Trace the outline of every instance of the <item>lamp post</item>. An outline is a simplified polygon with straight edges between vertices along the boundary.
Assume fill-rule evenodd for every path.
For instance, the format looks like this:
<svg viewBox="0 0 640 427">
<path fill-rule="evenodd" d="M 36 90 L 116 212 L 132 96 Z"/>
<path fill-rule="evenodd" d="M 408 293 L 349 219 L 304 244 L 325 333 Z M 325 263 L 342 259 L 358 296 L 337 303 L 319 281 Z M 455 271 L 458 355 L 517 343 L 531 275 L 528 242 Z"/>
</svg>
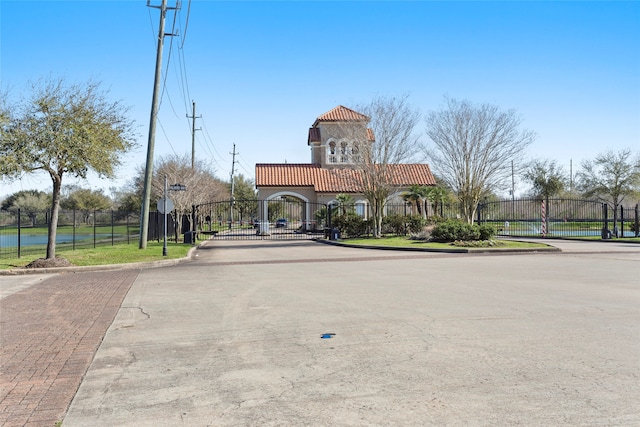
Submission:
<svg viewBox="0 0 640 427">
<path fill-rule="evenodd" d="M 158 211 L 162 213 L 164 217 L 163 226 L 163 251 L 162 255 L 167 257 L 167 215 L 169 211 L 173 211 L 174 207 L 174 204 L 172 200 L 168 198 L 168 191 L 186 191 L 186 186 L 180 184 L 176 184 L 169 186 L 167 184 L 167 177 L 165 174 L 164 179 L 164 185 L 163 198 L 158 201 L 157 207 Z"/>
</svg>

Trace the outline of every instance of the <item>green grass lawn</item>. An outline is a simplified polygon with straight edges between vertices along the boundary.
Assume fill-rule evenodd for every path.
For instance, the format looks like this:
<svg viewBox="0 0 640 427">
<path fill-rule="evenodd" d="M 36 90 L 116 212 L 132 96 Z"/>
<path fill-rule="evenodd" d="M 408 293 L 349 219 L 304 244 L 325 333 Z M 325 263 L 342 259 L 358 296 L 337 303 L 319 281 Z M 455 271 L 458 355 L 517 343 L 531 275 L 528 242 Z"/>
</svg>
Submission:
<svg viewBox="0 0 640 427">
<path fill-rule="evenodd" d="M 185 257 L 192 246 L 187 244 L 183 244 L 167 243 L 167 256 L 162 256 L 163 248 L 163 243 L 153 242 L 148 242 L 146 249 L 138 249 L 138 244 L 119 244 L 112 246 L 100 246 L 96 248 L 85 248 L 73 250 L 57 250 L 56 255 L 67 259 L 74 265 L 79 266 L 98 265 L 121 264 L 140 262 L 147 262 L 168 259 L 172 259 Z M 19 258 L 14 258 L 0 259 L 0 269 L 7 269 L 23 267 L 38 257 L 36 256 L 29 255 Z"/>
<path fill-rule="evenodd" d="M 340 241 L 345 243 L 354 245 L 373 246 L 388 247 L 411 248 L 438 249 L 468 249 L 472 250 L 477 249 L 484 250 L 488 248 L 504 249 L 527 248 L 544 248 L 549 246 L 543 243 L 534 243 L 514 241 L 504 240 L 499 240 L 497 246 L 477 248 L 469 247 L 456 246 L 451 243 L 445 243 L 427 242 L 416 240 L 410 240 L 405 237 L 386 237 L 379 239 L 372 238 L 352 239 L 347 239 Z"/>
</svg>

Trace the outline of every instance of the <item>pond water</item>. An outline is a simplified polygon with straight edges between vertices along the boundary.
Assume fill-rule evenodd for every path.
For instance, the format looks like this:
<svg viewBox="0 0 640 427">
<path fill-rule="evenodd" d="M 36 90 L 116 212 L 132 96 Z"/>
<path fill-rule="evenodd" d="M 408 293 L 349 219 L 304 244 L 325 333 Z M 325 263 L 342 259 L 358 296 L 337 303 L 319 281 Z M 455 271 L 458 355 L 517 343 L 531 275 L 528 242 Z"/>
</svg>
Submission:
<svg viewBox="0 0 640 427">
<path fill-rule="evenodd" d="M 33 235 L 23 234 L 21 237 L 21 246 L 46 245 L 49 237 L 45 234 Z M 0 247 L 18 247 L 18 237 L 15 233 L 14 235 L 0 235 Z M 56 239 L 56 244 L 65 243 L 69 243 L 74 241 L 74 234 L 57 234 Z M 94 235 L 92 234 L 76 234 L 75 237 L 76 242 L 93 239 Z M 111 234 L 96 234 L 96 238 L 98 239 L 111 237 Z"/>
</svg>

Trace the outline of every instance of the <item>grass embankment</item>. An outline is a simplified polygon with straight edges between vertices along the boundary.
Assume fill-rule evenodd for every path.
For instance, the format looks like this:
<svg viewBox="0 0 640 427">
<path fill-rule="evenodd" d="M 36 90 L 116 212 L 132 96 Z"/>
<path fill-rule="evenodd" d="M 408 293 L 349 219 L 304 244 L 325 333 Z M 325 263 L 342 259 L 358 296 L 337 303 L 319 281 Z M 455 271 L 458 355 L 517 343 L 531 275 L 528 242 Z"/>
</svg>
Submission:
<svg viewBox="0 0 640 427">
<path fill-rule="evenodd" d="M 148 242 L 146 249 L 138 249 L 138 244 L 119 244 L 112 246 L 100 246 L 96 248 L 86 248 L 74 250 L 66 250 L 56 251 L 56 255 L 67 259 L 76 266 L 123 264 L 141 262 L 147 262 L 180 258 L 185 257 L 192 246 L 187 244 L 168 244 L 167 249 L 167 256 L 162 256 L 163 248 L 163 243 L 153 242 Z M 32 255 L 27 255 L 20 258 L 14 258 L 0 259 L 0 270 L 24 267 L 36 258 Z"/>
<path fill-rule="evenodd" d="M 545 248 L 549 246 L 543 243 L 533 243 L 516 241 L 502 240 L 496 241 L 496 246 L 473 247 L 457 246 L 452 243 L 446 243 L 428 242 L 417 240 L 411 240 L 405 237 L 388 237 L 377 239 L 373 238 L 353 239 L 346 239 L 341 241 L 351 245 L 374 246 L 387 247 L 410 248 L 437 249 L 455 249 L 484 250 L 493 248 L 498 249 L 526 249 Z"/>
</svg>

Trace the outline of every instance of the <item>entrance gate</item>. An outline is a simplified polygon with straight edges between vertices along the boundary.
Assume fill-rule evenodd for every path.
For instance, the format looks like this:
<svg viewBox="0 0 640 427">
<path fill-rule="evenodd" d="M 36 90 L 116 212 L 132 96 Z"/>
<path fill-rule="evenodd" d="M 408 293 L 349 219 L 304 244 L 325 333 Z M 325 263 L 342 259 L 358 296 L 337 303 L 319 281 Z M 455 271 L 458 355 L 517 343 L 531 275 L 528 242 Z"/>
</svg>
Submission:
<svg viewBox="0 0 640 427">
<path fill-rule="evenodd" d="M 319 203 L 312 203 L 290 197 L 283 197 L 271 200 L 232 200 L 218 201 L 202 204 L 195 207 L 198 233 L 212 235 L 214 239 L 233 240 L 253 240 L 276 239 L 286 240 L 322 238 L 330 226 L 327 216 L 327 205 Z"/>
</svg>

